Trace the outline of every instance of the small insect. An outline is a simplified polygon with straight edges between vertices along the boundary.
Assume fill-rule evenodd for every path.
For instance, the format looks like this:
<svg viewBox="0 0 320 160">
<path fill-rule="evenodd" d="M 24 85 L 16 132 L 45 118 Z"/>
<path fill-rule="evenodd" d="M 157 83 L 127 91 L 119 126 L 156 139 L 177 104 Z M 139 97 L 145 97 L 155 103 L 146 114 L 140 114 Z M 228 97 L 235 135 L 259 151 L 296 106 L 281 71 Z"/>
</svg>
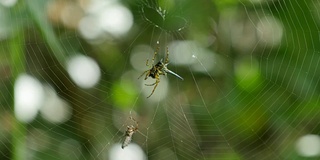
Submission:
<svg viewBox="0 0 320 160">
<path fill-rule="evenodd" d="M 122 147 L 123 150 L 124 148 L 124 147 L 128 146 L 132 139 L 133 134 L 138 130 L 138 122 L 134 119 L 132 118 L 134 117 L 130 117 L 130 119 L 134 121 L 136 125 L 136 126 L 131 125 L 127 126 L 127 129 L 125 133 L 125 138 L 123 142 L 121 147 Z"/>
<path fill-rule="evenodd" d="M 154 86 L 154 87 L 151 93 L 147 98 L 149 98 L 154 92 L 160 82 L 160 75 L 165 75 L 166 77 L 167 73 L 169 73 L 183 80 L 183 78 L 177 74 L 167 68 L 168 63 L 169 65 L 169 61 L 168 54 L 169 56 L 168 46 L 166 49 L 166 55 L 165 62 L 162 61 L 162 59 L 157 63 L 154 66 L 154 61 L 156 56 L 158 53 L 160 47 L 159 46 L 159 41 L 157 41 L 158 46 L 157 46 L 156 50 L 152 59 L 152 67 L 148 70 L 147 70 L 141 74 L 138 79 L 142 77 L 145 73 L 146 75 L 144 79 L 145 80 L 147 80 L 149 76 L 150 77 L 154 79 L 156 79 L 155 83 L 149 84 L 144 84 L 147 86 Z M 149 63 L 149 59 L 147 59 L 146 64 L 146 66 L 149 66 L 148 61 Z"/>
</svg>

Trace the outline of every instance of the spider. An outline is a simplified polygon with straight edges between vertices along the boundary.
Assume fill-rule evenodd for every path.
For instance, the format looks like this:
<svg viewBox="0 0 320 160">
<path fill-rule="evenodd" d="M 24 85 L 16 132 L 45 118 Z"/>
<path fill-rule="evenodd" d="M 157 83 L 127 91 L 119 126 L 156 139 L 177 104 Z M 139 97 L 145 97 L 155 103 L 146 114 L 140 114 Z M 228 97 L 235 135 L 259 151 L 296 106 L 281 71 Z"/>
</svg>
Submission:
<svg viewBox="0 0 320 160">
<path fill-rule="evenodd" d="M 167 68 L 168 63 L 169 65 L 169 61 L 168 54 L 169 56 L 168 46 L 166 49 L 166 55 L 165 62 L 163 62 L 162 58 L 159 62 L 154 65 L 154 61 L 156 56 L 158 52 L 160 47 L 159 46 L 159 42 L 157 42 L 158 45 L 155 52 L 154 51 L 154 55 L 152 59 L 152 67 L 148 70 L 147 70 L 141 74 L 138 79 L 142 77 L 145 73 L 146 75 L 144 79 L 145 80 L 147 80 L 149 76 L 150 77 L 154 79 L 156 79 L 155 83 L 149 84 L 144 84 L 147 86 L 154 86 L 154 87 L 151 93 L 147 98 L 149 98 L 154 92 L 160 82 L 160 75 L 165 75 L 166 77 L 167 73 L 168 73 L 172 74 L 177 77 L 183 80 L 183 78 L 177 74 Z M 149 66 L 148 61 L 149 63 L 149 59 L 147 59 L 146 64 L 146 66 Z"/>
<path fill-rule="evenodd" d="M 122 147 L 123 150 L 124 148 L 124 147 L 128 146 L 132 139 L 133 134 L 138 130 L 138 122 L 132 117 L 129 118 L 134 121 L 136 125 L 137 126 L 129 125 L 131 126 L 127 126 L 127 129 L 125 133 L 125 138 L 123 142 L 121 147 Z"/>
</svg>

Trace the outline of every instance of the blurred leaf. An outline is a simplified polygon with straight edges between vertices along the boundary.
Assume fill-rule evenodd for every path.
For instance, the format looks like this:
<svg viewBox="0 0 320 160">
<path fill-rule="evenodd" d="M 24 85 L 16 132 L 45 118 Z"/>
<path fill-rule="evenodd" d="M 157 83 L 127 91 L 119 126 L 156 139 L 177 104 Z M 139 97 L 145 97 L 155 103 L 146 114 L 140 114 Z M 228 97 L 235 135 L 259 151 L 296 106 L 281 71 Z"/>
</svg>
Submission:
<svg viewBox="0 0 320 160">
<path fill-rule="evenodd" d="M 58 39 L 54 32 L 54 31 L 51 25 L 48 21 L 46 15 L 46 5 L 48 1 L 49 0 L 26 0 L 28 10 L 31 16 L 34 20 L 35 22 L 38 26 L 41 32 L 43 37 L 48 44 L 54 56 L 55 56 L 62 66 L 64 66 L 65 61 L 66 57 L 64 49 L 60 44 Z"/>
<path fill-rule="evenodd" d="M 13 37 L 10 42 L 11 63 L 12 77 L 12 82 L 13 80 L 14 82 L 18 75 L 24 72 L 25 72 L 25 63 L 24 48 L 20 45 L 25 43 L 24 42 L 23 34 L 22 30 L 18 30 L 20 31 L 16 31 L 15 35 Z M 19 160 L 24 159 L 24 158 L 26 154 L 26 129 L 25 125 L 21 123 L 16 119 L 14 119 L 13 126 L 13 134 L 12 132 L 13 139 L 12 137 L 13 143 L 13 159 L 15 160 Z M 14 106 L 14 98 L 12 95 L 11 99 L 13 106 Z M 14 94 L 14 85 L 12 85 L 12 94 Z M 14 108 L 13 109 L 12 111 L 14 112 Z"/>
</svg>

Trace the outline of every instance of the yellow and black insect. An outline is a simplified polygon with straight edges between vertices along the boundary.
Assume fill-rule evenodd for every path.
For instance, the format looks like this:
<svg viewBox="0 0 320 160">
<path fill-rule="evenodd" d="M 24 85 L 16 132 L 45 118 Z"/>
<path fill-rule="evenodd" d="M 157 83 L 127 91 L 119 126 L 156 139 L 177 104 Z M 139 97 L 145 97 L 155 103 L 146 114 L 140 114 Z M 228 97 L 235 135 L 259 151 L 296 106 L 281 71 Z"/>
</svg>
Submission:
<svg viewBox="0 0 320 160">
<path fill-rule="evenodd" d="M 154 88 L 151 93 L 147 98 L 149 98 L 154 92 L 158 85 L 160 81 L 160 75 L 165 75 L 166 77 L 167 73 L 168 73 L 172 74 L 177 77 L 183 80 L 183 78 L 177 74 L 167 68 L 167 66 L 169 63 L 169 57 L 168 59 L 169 54 L 168 47 L 166 49 L 166 55 L 165 62 L 162 61 L 162 59 L 156 64 L 154 66 L 154 61 L 156 56 L 158 53 L 160 47 L 159 46 L 159 42 L 157 42 L 158 45 L 155 52 L 154 51 L 154 55 L 152 59 L 152 65 L 151 69 L 147 70 L 144 72 L 142 74 L 138 79 L 142 77 L 145 73 L 146 75 L 144 79 L 145 80 L 149 78 L 147 77 L 150 77 L 157 80 L 155 81 L 157 82 L 150 84 L 144 84 L 147 86 L 151 86 L 155 85 Z M 149 66 L 148 61 L 149 63 L 149 58 L 146 62 L 146 65 Z"/>
<path fill-rule="evenodd" d="M 124 147 L 128 146 L 130 143 L 132 139 L 133 134 L 138 130 L 138 122 L 134 119 L 132 118 L 134 117 L 130 117 L 130 119 L 134 121 L 136 125 L 136 126 L 131 125 L 127 126 L 127 129 L 125 133 L 125 138 L 123 142 L 121 147 L 122 147 L 123 150 L 124 148 Z"/>
</svg>

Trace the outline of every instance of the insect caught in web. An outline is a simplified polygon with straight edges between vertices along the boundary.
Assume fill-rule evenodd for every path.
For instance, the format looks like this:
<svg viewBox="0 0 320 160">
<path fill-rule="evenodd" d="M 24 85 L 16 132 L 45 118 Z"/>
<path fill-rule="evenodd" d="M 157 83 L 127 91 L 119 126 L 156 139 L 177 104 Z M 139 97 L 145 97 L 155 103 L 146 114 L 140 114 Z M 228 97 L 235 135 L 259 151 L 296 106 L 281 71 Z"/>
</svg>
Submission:
<svg viewBox="0 0 320 160">
<path fill-rule="evenodd" d="M 141 74 L 138 79 L 142 77 L 145 73 L 146 75 L 144 79 L 145 80 L 147 80 L 149 76 L 150 77 L 154 79 L 156 79 L 155 83 L 149 84 L 144 84 L 147 86 L 154 86 L 154 87 L 151 93 L 147 98 L 149 98 L 154 92 L 160 82 L 160 75 L 165 75 L 166 77 L 167 73 L 169 73 L 183 80 L 183 78 L 177 74 L 167 68 L 167 66 L 169 63 L 169 57 L 168 59 L 169 54 L 168 47 L 166 47 L 166 55 L 164 63 L 162 58 L 158 63 L 157 62 L 154 66 L 154 62 L 155 58 L 159 51 L 159 41 L 157 41 L 157 47 L 154 53 L 154 55 L 152 59 L 152 67 Z M 147 58 L 146 65 L 149 66 L 148 62 L 150 61 Z"/>
<path fill-rule="evenodd" d="M 132 125 L 127 126 L 127 129 L 125 133 L 125 138 L 123 142 L 121 147 L 122 147 L 123 150 L 124 148 L 124 147 L 128 146 L 132 139 L 133 134 L 138 130 L 138 122 L 132 117 L 130 117 L 131 120 L 135 122 L 136 126 Z"/>
</svg>

